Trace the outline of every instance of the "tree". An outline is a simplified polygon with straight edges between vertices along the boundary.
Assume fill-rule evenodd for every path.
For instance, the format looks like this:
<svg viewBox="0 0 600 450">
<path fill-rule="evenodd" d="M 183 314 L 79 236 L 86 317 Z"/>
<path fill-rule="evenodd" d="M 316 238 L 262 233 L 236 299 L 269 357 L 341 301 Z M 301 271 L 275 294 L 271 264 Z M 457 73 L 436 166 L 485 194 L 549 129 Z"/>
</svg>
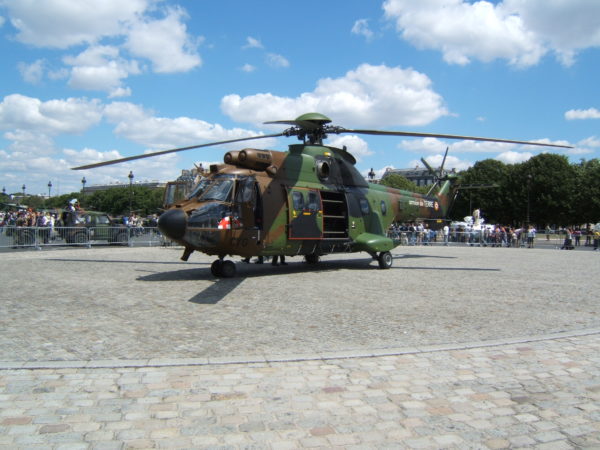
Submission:
<svg viewBox="0 0 600 450">
<path fill-rule="evenodd" d="M 510 223 L 510 213 L 508 213 L 503 193 L 509 181 L 509 168 L 502 162 L 490 158 L 479 162 L 459 175 L 459 185 L 464 186 L 464 190 L 459 190 L 459 195 L 453 208 L 453 218 L 461 218 L 467 215 L 472 215 L 473 209 L 479 209 L 487 222 L 495 222 Z"/>
<path fill-rule="evenodd" d="M 511 186 L 513 193 L 522 199 L 516 204 L 522 205 L 518 209 L 520 218 L 527 222 L 528 209 L 530 222 L 542 226 L 549 224 L 567 225 L 572 224 L 576 221 L 574 204 L 577 182 L 577 171 L 568 161 L 567 156 L 555 154 L 543 153 L 533 157 L 527 161 L 516 166 L 516 180 L 520 180 Z"/>
<path fill-rule="evenodd" d="M 600 222 L 600 160 L 596 159 L 588 161 L 582 160 L 580 164 L 575 167 L 577 174 L 576 184 L 573 205 L 576 222 L 574 222 L 579 224 Z"/>
</svg>

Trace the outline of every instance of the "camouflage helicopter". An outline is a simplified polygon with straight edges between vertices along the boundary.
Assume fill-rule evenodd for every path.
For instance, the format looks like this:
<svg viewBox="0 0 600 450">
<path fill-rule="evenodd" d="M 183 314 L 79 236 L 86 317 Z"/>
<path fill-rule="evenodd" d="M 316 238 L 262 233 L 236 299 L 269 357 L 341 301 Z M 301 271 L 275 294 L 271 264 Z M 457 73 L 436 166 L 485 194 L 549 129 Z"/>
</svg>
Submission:
<svg viewBox="0 0 600 450">
<path fill-rule="evenodd" d="M 181 260 L 186 261 L 195 250 L 219 257 L 210 265 L 213 276 L 227 278 L 236 276 L 236 264 L 224 257 L 236 255 L 246 258 L 255 256 L 302 255 L 309 264 L 317 263 L 321 255 L 345 252 L 366 252 L 376 259 L 381 269 L 390 269 L 394 258 L 390 252 L 398 243 L 387 237 L 387 230 L 393 222 L 407 222 L 419 219 L 442 219 L 447 212 L 451 201 L 454 175 L 443 175 L 443 162 L 436 182 L 427 195 L 387 187 L 367 182 L 355 167 L 356 160 L 347 150 L 324 145 L 323 140 L 330 134 L 352 133 L 356 134 L 446 138 L 560 147 L 567 146 L 501 139 L 409 132 L 350 129 L 329 125 L 331 119 L 319 113 L 307 113 L 293 120 L 266 122 L 291 126 L 280 133 L 222 141 L 138 155 L 74 168 L 80 170 L 208 146 L 283 136 L 296 136 L 303 143 L 290 145 L 287 152 L 252 148 L 226 152 L 223 164 L 211 165 L 209 175 L 198 183 L 186 199 L 173 205 L 159 217 L 158 227 L 165 236 L 185 247 Z M 429 170 L 435 171 L 425 163 Z"/>
</svg>

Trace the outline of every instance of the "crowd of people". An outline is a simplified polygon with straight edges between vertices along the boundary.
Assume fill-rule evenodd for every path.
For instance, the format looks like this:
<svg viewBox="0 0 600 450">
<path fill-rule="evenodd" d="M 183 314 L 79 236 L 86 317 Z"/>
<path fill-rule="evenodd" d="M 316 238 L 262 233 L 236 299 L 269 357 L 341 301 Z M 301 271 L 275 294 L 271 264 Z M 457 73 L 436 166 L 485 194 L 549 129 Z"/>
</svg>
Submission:
<svg viewBox="0 0 600 450">
<path fill-rule="evenodd" d="M 448 223 L 438 230 L 431 229 L 426 223 L 394 223 L 389 229 L 388 236 L 393 239 L 399 241 L 401 245 L 428 245 L 434 243 L 442 243 L 446 245 L 453 243 L 497 247 L 534 248 L 538 234 L 537 229 L 532 225 L 525 227 L 514 227 L 498 225 L 486 225 L 476 229 L 471 225 L 460 225 L 451 227 Z M 545 231 L 545 240 L 550 240 L 551 235 L 559 234 L 562 240 L 562 249 L 572 249 L 581 245 L 584 240 L 584 246 L 593 246 L 594 250 L 598 250 L 600 243 L 600 230 L 595 230 L 588 226 L 584 228 L 578 227 L 555 231 L 547 227 Z"/>
<path fill-rule="evenodd" d="M 5 211 L 0 211 L 0 236 L 4 233 L 13 238 L 13 244 L 17 246 L 30 245 L 35 241 L 40 244 L 47 244 L 63 236 L 63 232 L 71 227 L 86 225 L 85 220 L 87 216 L 84 210 L 80 208 L 78 202 L 71 202 L 59 212 L 53 211 L 37 211 L 31 208 Z M 146 218 L 140 216 L 134 212 L 124 216 L 117 221 L 131 230 L 131 235 L 135 236 L 143 233 L 145 227 L 156 228 L 158 221 L 158 215 L 154 214 Z"/>
</svg>

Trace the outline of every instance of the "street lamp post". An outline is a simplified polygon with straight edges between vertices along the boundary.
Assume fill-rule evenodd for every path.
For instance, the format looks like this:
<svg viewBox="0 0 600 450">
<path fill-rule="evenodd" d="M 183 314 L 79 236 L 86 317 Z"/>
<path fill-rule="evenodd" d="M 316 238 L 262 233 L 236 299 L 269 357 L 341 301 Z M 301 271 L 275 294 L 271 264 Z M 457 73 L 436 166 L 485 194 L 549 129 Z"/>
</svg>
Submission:
<svg viewBox="0 0 600 450">
<path fill-rule="evenodd" d="M 87 181 L 85 177 L 86 176 L 84 176 L 81 181 L 82 185 L 82 198 L 85 194 L 85 185 Z"/>
<path fill-rule="evenodd" d="M 24 183 L 22 186 L 23 195 L 23 199 L 25 196 L 26 186 Z"/>
<path fill-rule="evenodd" d="M 51 191 L 52 185 L 51 181 L 49 181 L 47 187 L 48 185 L 48 197 L 49 199 L 51 195 Z"/>
<path fill-rule="evenodd" d="M 527 177 L 527 204 L 526 219 L 526 223 L 528 227 L 530 223 L 530 190 L 532 178 L 532 174 L 528 174 Z"/>
<path fill-rule="evenodd" d="M 128 176 L 129 180 L 130 191 L 129 200 L 129 209 L 130 215 L 131 217 L 132 209 L 132 197 L 133 193 L 132 189 L 132 185 L 134 177 L 134 175 L 132 171 L 131 170 Z"/>
</svg>

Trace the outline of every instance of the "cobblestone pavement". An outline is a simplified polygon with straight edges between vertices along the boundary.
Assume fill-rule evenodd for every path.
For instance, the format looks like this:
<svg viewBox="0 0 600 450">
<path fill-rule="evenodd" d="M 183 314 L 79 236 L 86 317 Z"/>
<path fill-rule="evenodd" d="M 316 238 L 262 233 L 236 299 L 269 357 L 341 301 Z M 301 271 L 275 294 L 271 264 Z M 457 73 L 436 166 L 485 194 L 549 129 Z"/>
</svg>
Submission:
<svg viewBox="0 0 600 450">
<path fill-rule="evenodd" d="M 521 448 L 558 449 L 600 448 L 600 306 L 596 296 L 600 269 L 597 253 L 540 250 L 444 248 L 397 248 L 393 270 L 381 271 L 361 255 L 328 257 L 316 271 L 294 263 L 284 267 L 239 265 L 240 278 L 215 281 L 209 274 L 210 258 L 194 255 L 191 264 L 176 263 L 176 253 L 168 249 L 80 249 L 3 254 L 0 283 L 0 448 L 20 449 L 205 448 Z"/>
<path fill-rule="evenodd" d="M 305 448 L 477 448 L 488 449 L 513 448 L 558 449 L 600 448 L 600 333 L 589 335 L 519 344 L 374 357 L 265 363 L 89 369 L 74 368 L 0 371 L 0 446 L 7 448 L 105 449 L 122 448 L 261 448 L 282 449 Z"/>
<path fill-rule="evenodd" d="M 160 248 L 106 248 L 27 252 L 3 254 L 0 272 L 0 361 L 93 360 L 173 358 L 197 358 L 355 351 L 502 339 L 600 327 L 600 309 L 597 282 L 600 278 L 600 253 L 498 248 L 414 247 L 395 249 L 392 270 L 381 270 L 366 254 L 330 255 L 314 268 L 290 257 L 288 267 L 238 263 L 238 278 L 216 280 L 210 273 L 211 256 L 193 254 L 188 263 L 179 262 L 180 250 Z"/>
</svg>

